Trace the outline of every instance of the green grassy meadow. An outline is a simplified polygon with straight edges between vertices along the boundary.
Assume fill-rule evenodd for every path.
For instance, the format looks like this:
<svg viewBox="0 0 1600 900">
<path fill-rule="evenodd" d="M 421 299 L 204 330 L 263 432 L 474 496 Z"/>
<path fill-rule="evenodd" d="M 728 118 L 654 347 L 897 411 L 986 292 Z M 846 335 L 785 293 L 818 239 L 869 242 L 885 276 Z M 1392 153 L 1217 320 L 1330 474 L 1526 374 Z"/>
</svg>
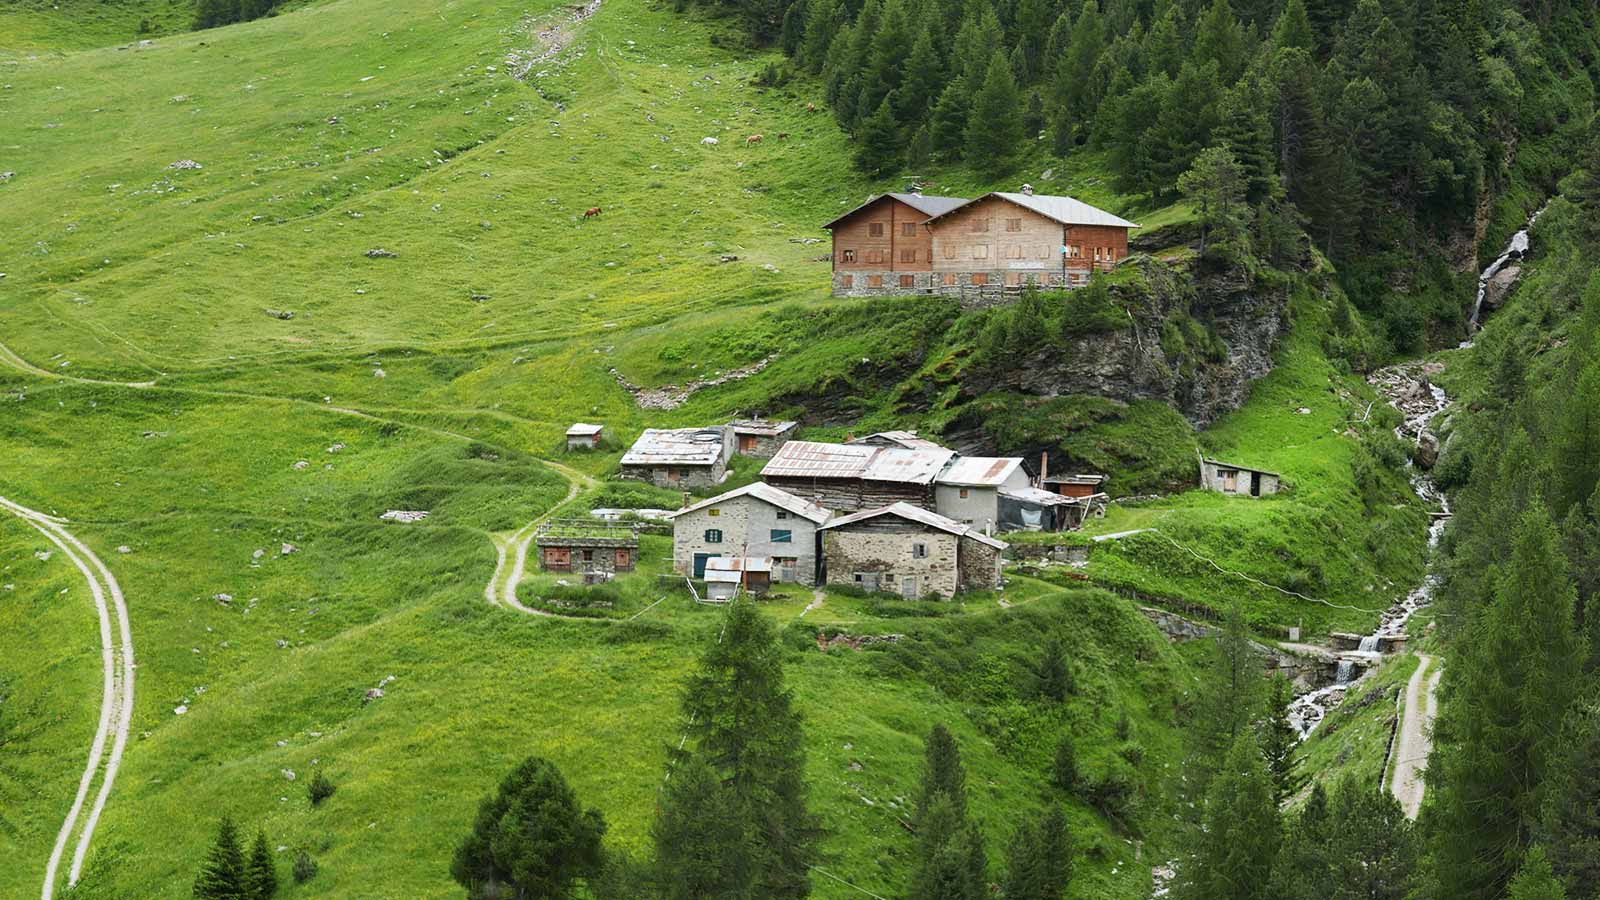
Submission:
<svg viewBox="0 0 1600 900">
<path fill-rule="evenodd" d="M 913 318 L 941 319 L 935 300 L 879 312 L 828 297 L 819 224 L 878 189 L 848 168 L 848 146 L 813 85 L 753 86 L 768 59 L 713 47 L 720 26 L 641 0 L 607 0 L 565 53 L 518 81 L 507 62 L 570 7 L 485 0 L 331 0 L 239 26 L 187 34 L 176 3 L 18 2 L 0 12 L 0 156 L 0 340 L 0 496 L 59 516 L 113 568 L 128 597 L 139 664 L 133 738 L 96 838 L 83 895 L 183 897 L 219 813 L 316 857 L 322 872 L 287 897 L 437 897 L 457 895 L 447 864 L 483 793 L 526 754 L 548 755 L 610 823 L 609 845 L 642 856 L 667 749 L 679 738 L 678 689 L 718 615 L 658 586 L 666 539 L 646 537 L 646 561 L 608 622 L 525 616 L 487 604 L 494 541 L 563 504 L 571 481 L 548 461 L 604 477 L 637 430 L 768 410 L 825 379 L 845 394 L 868 385 L 852 360 L 918 354 Z M 907 877 L 910 840 L 897 817 L 918 776 L 923 735 L 942 720 L 960 739 L 977 813 L 997 865 L 1019 810 L 1066 802 L 1081 850 L 1075 898 L 1142 898 L 1170 835 L 1183 723 L 1199 676 L 1122 597 L 1045 576 L 1016 578 L 1006 592 L 934 609 L 838 595 L 804 615 L 810 591 L 783 590 L 764 606 L 780 622 L 806 727 L 814 804 L 828 828 L 825 869 L 875 893 L 896 894 Z M 1421 516 L 1383 474 L 1393 508 L 1373 517 L 1354 498 L 1359 440 L 1344 433 L 1372 394 L 1329 362 L 1315 338 L 1326 312 L 1308 302 L 1281 362 L 1245 408 L 1184 445 L 1283 470 L 1294 489 L 1260 504 L 1181 494 L 1117 511 L 1096 530 L 1151 527 L 1257 578 L 1357 608 L 1335 611 L 1215 577 L 1147 538 L 1096 548 L 1089 572 L 1103 586 L 1212 606 L 1244 598 L 1256 626 L 1355 627 L 1420 573 Z M 28 526 L 0 518 L 0 673 L 44 710 L 22 797 L 0 796 L 18 829 L 1 837 L 0 896 L 33 895 L 94 730 L 100 670 L 91 610 L 79 575 Z M 675 412 L 641 411 L 610 369 L 641 386 L 681 383 L 761 360 L 798 316 L 838 315 L 839 337 L 783 356 L 758 377 L 700 393 Z M 1079 690 L 1060 708 L 1031 697 L 1029 669 L 1046 634 L 1066 642 Z M 1061 164 L 1047 187 L 1135 215 L 1090 153 Z M 1074 735 L 1091 788 L 1063 797 L 1044 774 L 1059 735 Z M 561 454 L 561 432 L 578 419 L 605 421 L 613 444 L 598 454 Z M 571 505 L 674 501 L 635 486 L 604 484 Z M 1103 439 L 1136 444 L 1172 419 L 1137 410 Z M 903 634 L 894 644 L 819 652 L 817 633 Z M 940 173 L 929 190 L 967 194 L 998 187 L 978 172 Z M 860 397 L 862 426 L 901 425 L 882 396 Z M 339 786 L 331 801 L 311 809 L 304 782 L 319 767 Z M 156 23 L 151 46 L 121 50 L 142 17 Z M 388 509 L 430 510 L 421 524 L 381 522 Z M 532 605 L 553 580 L 530 572 L 520 596 Z M 851 890 L 819 876 L 816 896 L 849 896 Z M 1146 211 L 1151 225 L 1183 219 L 1176 207 Z M 1374 540 L 1393 548 L 1375 563 L 1363 558 Z"/>
</svg>

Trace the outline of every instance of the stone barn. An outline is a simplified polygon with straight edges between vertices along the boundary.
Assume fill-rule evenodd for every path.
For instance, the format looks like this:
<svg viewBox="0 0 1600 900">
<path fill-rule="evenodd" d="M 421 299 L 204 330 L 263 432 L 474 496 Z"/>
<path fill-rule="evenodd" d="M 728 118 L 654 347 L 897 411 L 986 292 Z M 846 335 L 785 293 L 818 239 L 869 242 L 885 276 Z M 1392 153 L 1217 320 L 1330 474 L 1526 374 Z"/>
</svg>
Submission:
<svg viewBox="0 0 1600 900">
<path fill-rule="evenodd" d="M 1205 458 L 1200 461 L 1200 485 L 1202 489 L 1238 496 L 1260 497 L 1277 493 L 1281 483 L 1281 476 L 1276 472 Z"/>
<path fill-rule="evenodd" d="M 828 522 L 822 529 L 827 584 L 851 585 L 866 590 L 896 593 L 906 598 L 949 597 L 963 590 L 998 589 L 1001 585 L 1001 557 L 1007 545 L 966 525 L 917 506 L 899 502 L 886 507 L 858 512 Z"/>
<path fill-rule="evenodd" d="M 712 560 L 725 557 L 760 557 L 770 559 L 773 580 L 815 585 L 820 561 L 819 526 L 831 517 L 830 511 L 770 485 L 757 482 L 683 508 L 667 517 L 673 522 L 673 571 L 702 579 Z"/>
<path fill-rule="evenodd" d="M 793 421 L 742 420 L 730 423 L 728 427 L 733 432 L 734 452 L 740 455 L 761 458 L 770 458 L 785 443 L 795 437 L 798 431 L 798 423 Z"/>
<path fill-rule="evenodd" d="M 731 455 L 731 433 L 726 428 L 686 428 L 682 429 L 646 429 L 620 461 L 621 477 L 649 482 L 658 486 L 677 489 L 711 487 L 721 483 L 726 478 L 728 461 Z"/>
<path fill-rule="evenodd" d="M 585 583 L 607 580 L 616 574 L 634 571 L 638 560 L 639 542 L 637 528 L 618 524 L 584 520 L 557 520 L 543 524 L 535 535 L 535 543 L 541 570 L 554 573 L 571 573 L 583 576 Z"/>
</svg>

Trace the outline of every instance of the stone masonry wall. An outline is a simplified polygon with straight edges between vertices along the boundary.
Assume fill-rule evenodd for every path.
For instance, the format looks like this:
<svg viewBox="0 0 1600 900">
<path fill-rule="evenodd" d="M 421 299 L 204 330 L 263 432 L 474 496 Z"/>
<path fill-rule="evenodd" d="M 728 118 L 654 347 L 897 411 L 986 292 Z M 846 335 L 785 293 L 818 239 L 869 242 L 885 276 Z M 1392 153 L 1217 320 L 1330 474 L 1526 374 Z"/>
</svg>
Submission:
<svg viewBox="0 0 1600 900">
<path fill-rule="evenodd" d="M 962 589 L 987 590 L 997 589 L 1001 586 L 1000 567 L 1000 551 L 996 548 L 972 538 L 961 538 L 959 550 L 959 584 Z"/>
<path fill-rule="evenodd" d="M 958 591 L 959 553 L 956 536 L 943 532 L 855 532 L 843 529 L 831 529 L 823 532 L 828 584 L 855 585 L 854 573 L 876 572 L 880 580 L 879 589 L 887 592 L 900 593 L 902 577 L 916 577 L 919 596 L 935 592 L 947 598 Z M 928 551 L 926 558 L 915 558 L 913 548 L 916 543 L 926 544 Z"/>
</svg>

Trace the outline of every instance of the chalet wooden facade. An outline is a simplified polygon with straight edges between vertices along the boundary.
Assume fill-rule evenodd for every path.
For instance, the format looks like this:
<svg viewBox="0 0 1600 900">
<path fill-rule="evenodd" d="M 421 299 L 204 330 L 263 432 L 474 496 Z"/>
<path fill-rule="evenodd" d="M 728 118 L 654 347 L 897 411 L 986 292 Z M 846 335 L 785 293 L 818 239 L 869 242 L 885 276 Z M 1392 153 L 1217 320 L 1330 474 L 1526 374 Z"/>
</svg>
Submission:
<svg viewBox="0 0 1600 900">
<path fill-rule="evenodd" d="M 1107 270 L 1128 256 L 1128 232 L 1138 225 L 1069 197 L 997 192 L 972 200 L 904 194 L 882 194 L 824 226 L 833 233 L 832 290 L 837 297 L 917 293 L 953 294 L 972 301 L 998 297 L 1027 285 L 1060 288 L 1086 283 L 1091 272 Z"/>
</svg>

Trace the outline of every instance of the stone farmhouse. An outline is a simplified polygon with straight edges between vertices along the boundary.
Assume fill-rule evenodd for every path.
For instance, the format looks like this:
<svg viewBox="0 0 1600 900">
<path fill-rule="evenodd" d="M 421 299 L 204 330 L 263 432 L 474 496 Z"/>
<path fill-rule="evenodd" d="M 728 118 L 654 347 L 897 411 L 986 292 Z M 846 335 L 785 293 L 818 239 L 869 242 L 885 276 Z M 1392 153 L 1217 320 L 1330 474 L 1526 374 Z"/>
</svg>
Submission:
<svg viewBox="0 0 1600 900">
<path fill-rule="evenodd" d="M 1257 497 L 1278 493 L 1282 477 L 1278 473 L 1207 458 L 1200 460 L 1200 488 L 1230 495 Z"/>
<path fill-rule="evenodd" d="M 685 428 L 681 429 L 646 429 L 619 462 L 621 478 L 644 481 L 663 487 L 680 489 L 716 486 L 725 479 L 732 446 L 730 428 Z"/>
<path fill-rule="evenodd" d="M 815 584 L 819 576 L 820 552 L 818 528 L 832 516 L 828 510 L 765 483 L 757 482 L 694 504 L 669 515 L 674 526 L 673 567 L 678 573 L 704 579 L 709 561 L 718 558 L 770 558 L 773 581 Z"/>
<path fill-rule="evenodd" d="M 821 527 L 827 584 L 853 585 L 867 591 L 890 591 L 909 599 L 936 596 L 948 597 L 968 589 L 997 589 L 1001 584 L 1001 556 L 1008 545 L 967 525 L 905 502 L 867 510 L 836 518 Z"/>
<path fill-rule="evenodd" d="M 903 193 L 884 193 L 822 226 L 832 232 L 832 291 L 835 296 L 866 296 L 927 293 L 950 294 L 977 305 L 1028 285 L 1058 288 L 1085 284 L 1092 272 L 1108 270 L 1128 256 L 1128 233 L 1136 224 L 1067 196 L 1036 195 L 1029 190 L 1020 193 L 994 192 L 972 200 Z"/>
<path fill-rule="evenodd" d="M 796 436 L 799 426 L 795 421 L 772 421 L 757 419 L 733 421 L 727 427 L 733 431 L 735 452 L 740 455 L 769 459 L 782 445 Z"/>
</svg>

